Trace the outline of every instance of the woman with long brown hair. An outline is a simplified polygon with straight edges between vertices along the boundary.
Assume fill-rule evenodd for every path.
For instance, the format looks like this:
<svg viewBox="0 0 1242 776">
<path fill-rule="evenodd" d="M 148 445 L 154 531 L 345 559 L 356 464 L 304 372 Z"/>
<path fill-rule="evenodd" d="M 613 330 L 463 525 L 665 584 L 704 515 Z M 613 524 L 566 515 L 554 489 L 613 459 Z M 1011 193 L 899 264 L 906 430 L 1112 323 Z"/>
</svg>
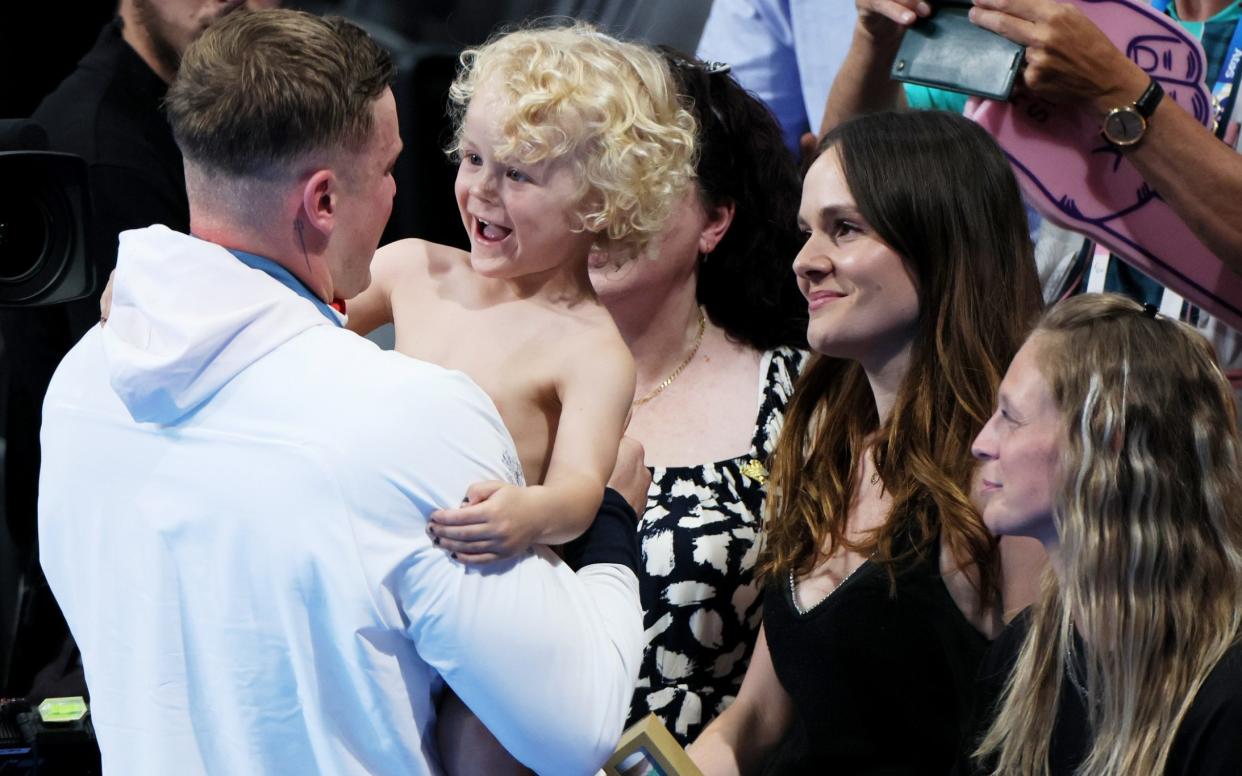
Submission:
<svg viewBox="0 0 1242 776">
<path fill-rule="evenodd" d="M 1043 542 L 1051 559 L 1040 600 L 1001 635 L 984 665 L 982 709 L 996 711 L 978 749 L 977 772 L 1012 775 L 1242 774 L 1242 453 L 1233 394 L 1208 342 L 1193 329 L 1117 295 L 1085 295 L 1062 302 L 1050 311 L 1016 356 L 1000 388 L 996 412 L 977 439 L 984 521 L 995 534 L 1033 536 Z"/>
<path fill-rule="evenodd" d="M 995 386 L 1042 304 L 1020 194 L 1005 157 L 986 132 L 959 116 L 937 113 L 885 113 L 861 117 L 832 130 L 807 175 L 799 217 L 809 238 L 793 264 L 810 313 L 807 340 L 818 356 L 799 381 L 772 465 L 768 543 L 760 568 L 765 580 L 764 625 L 738 699 L 696 742 L 690 753 L 707 774 L 755 772 L 766 763 L 770 772 L 933 773 L 948 771 L 961 739 L 973 674 L 997 623 L 1000 572 L 994 545 L 969 498 L 974 470 L 969 444 L 988 417 Z"/>
</svg>

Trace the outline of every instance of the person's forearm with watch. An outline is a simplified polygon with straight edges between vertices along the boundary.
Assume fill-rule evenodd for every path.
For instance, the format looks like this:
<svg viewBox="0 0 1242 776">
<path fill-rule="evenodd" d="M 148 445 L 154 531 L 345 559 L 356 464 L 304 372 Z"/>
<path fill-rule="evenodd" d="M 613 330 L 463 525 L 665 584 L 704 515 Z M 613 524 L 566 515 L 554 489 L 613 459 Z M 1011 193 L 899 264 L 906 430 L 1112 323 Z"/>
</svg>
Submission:
<svg viewBox="0 0 1242 776">
<path fill-rule="evenodd" d="M 1054 0 L 975 0 L 971 21 L 1027 47 L 1023 81 L 1033 92 L 1053 102 L 1079 102 L 1099 117 L 1103 136 L 1117 146 L 1174 211 L 1230 269 L 1242 275 L 1242 156 L 1219 140 L 1171 100 L 1149 90 L 1153 80 L 1119 50 L 1077 7 Z"/>
</svg>

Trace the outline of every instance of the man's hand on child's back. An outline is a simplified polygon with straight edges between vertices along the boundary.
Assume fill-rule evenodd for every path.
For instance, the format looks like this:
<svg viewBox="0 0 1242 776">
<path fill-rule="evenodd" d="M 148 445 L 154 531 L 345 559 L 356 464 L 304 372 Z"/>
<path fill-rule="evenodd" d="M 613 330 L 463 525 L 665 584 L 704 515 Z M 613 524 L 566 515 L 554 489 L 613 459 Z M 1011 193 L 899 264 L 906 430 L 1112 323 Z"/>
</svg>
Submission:
<svg viewBox="0 0 1242 776">
<path fill-rule="evenodd" d="M 470 564 L 488 563 L 507 558 L 525 550 L 533 544 L 540 531 L 540 516 L 535 514 L 524 487 L 498 481 L 486 481 L 471 485 L 461 507 L 438 510 L 431 514 L 427 530 L 436 545 L 449 552 L 454 559 Z"/>
</svg>

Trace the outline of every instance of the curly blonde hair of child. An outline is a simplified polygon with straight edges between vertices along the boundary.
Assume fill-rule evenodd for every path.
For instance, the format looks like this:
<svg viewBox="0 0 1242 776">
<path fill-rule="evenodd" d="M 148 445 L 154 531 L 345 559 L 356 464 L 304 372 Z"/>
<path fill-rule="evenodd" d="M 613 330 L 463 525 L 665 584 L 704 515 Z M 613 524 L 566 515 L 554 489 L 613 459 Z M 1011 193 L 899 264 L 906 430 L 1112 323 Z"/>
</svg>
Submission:
<svg viewBox="0 0 1242 776">
<path fill-rule="evenodd" d="M 696 124 L 692 115 L 682 107 L 666 63 L 656 51 L 613 38 L 582 22 L 571 26 L 528 28 L 499 35 L 480 47 L 462 52 L 461 68 L 449 91 L 456 135 L 450 153 L 461 154 L 463 120 L 470 100 L 484 84 L 499 91 L 496 98 L 508 108 L 500 123 L 504 145 L 496 150 L 497 157 L 526 165 L 565 157 L 573 166 L 579 185 L 575 229 L 598 234 L 598 244 L 618 264 L 642 254 L 665 226 L 672 211 L 694 175 Z"/>
</svg>

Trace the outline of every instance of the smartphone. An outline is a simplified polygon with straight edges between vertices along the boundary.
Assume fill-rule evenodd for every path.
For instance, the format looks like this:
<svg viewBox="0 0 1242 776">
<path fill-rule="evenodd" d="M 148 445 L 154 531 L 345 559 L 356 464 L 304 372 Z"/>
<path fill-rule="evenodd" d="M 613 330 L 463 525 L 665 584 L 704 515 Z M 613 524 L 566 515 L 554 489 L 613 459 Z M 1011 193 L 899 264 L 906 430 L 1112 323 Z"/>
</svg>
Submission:
<svg viewBox="0 0 1242 776">
<path fill-rule="evenodd" d="M 932 16 L 920 19 L 906 31 L 890 72 L 893 79 L 998 100 L 1008 100 L 1024 55 L 1024 47 L 972 23 L 967 16 L 973 4 L 967 0 L 940 0 L 934 4 L 935 11 Z"/>
</svg>

